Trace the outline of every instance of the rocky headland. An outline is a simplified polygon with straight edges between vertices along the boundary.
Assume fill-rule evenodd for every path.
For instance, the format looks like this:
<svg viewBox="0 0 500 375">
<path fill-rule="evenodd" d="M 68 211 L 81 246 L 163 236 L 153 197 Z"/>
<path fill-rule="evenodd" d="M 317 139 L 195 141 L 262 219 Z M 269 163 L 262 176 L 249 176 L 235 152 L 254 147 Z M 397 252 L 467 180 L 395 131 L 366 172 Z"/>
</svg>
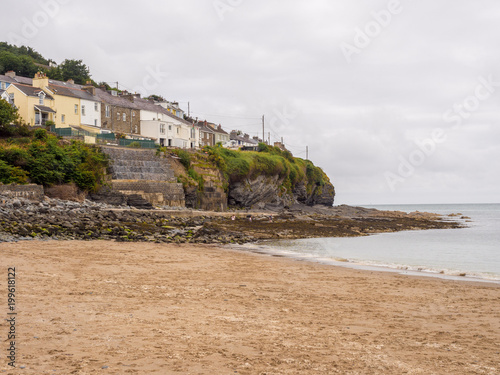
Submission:
<svg viewBox="0 0 500 375">
<path fill-rule="evenodd" d="M 0 242 L 7 242 L 26 240 L 99 240 L 138 241 L 164 243 L 216 243 L 220 244 L 253 242 L 270 239 L 289 239 L 344 236 L 361 236 L 375 233 L 422 229 L 451 228 L 463 227 L 462 223 L 444 218 L 434 214 L 415 212 L 409 214 L 401 212 L 382 211 L 360 207 L 340 206 L 335 207 L 294 205 L 288 208 L 274 211 L 252 210 L 237 210 L 222 212 L 199 211 L 183 208 L 173 209 L 169 207 L 146 210 L 142 210 L 127 206 L 117 206 L 89 201 L 77 202 L 45 197 L 40 201 L 0 196 Z"/>
</svg>

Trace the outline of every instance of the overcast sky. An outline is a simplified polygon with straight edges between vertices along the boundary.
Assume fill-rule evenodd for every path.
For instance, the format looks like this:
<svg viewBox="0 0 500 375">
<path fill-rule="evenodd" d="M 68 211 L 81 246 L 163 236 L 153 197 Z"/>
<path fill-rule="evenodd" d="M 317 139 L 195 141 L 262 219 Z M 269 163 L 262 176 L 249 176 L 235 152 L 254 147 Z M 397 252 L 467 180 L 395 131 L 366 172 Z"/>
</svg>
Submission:
<svg viewBox="0 0 500 375">
<path fill-rule="evenodd" d="M 45 57 L 60 63 L 65 59 L 82 59 L 89 67 L 94 81 L 118 82 L 121 88 L 148 94 L 159 94 L 170 100 L 177 100 L 187 112 L 188 102 L 193 116 L 222 124 L 225 130 L 239 129 L 252 135 L 262 136 L 261 116 L 265 115 L 266 140 L 270 131 L 272 142 L 282 139 L 295 156 L 305 158 L 308 145 L 310 160 L 323 168 L 336 188 L 336 204 L 447 203 L 500 202 L 500 2 L 493 0 L 393 0 L 389 1 L 367 0 L 193 0 L 189 1 L 71 0 L 2 1 L 2 21 L 0 40 L 33 47 Z"/>
</svg>

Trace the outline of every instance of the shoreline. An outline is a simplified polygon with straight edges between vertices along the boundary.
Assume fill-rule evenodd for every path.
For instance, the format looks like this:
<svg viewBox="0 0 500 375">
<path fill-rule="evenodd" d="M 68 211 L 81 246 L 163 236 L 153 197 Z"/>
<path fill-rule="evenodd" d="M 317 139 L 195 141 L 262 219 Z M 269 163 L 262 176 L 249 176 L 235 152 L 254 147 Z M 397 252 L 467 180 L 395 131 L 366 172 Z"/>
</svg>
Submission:
<svg viewBox="0 0 500 375">
<path fill-rule="evenodd" d="M 293 253 L 266 246 L 266 242 L 251 243 L 240 245 L 225 245 L 224 248 L 228 248 L 239 251 L 284 258 L 293 260 L 344 268 L 370 272 L 378 272 L 391 273 L 411 277 L 421 277 L 470 283 L 489 283 L 500 286 L 500 278 L 490 278 L 466 274 L 465 276 L 442 273 L 429 269 L 410 269 L 412 266 L 400 265 L 393 267 L 388 265 L 380 264 L 374 264 L 345 260 L 337 260 L 332 258 L 318 257 L 306 254 L 293 254 Z"/>
<path fill-rule="evenodd" d="M 23 373 L 36 374 L 48 372 L 84 374 L 105 371 L 109 374 L 177 374 L 181 373 L 250 375 L 263 373 L 338 374 L 363 373 L 393 375 L 404 373 L 425 374 L 497 374 L 500 348 L 500 287 L 490 284 L 408 276 L 378 271 L 366 271 L 238 251 L 221 245 L 133 243 L 109 241 L 25 241 L 0 244 L 0 251 L 5 264 L 16 267 L 18 285 L 18 366 L 24 366 Z M 0 362 L 0 370 L 11 371 L 5 362 Z M 6 288 L 1 288 L 0 298 L 6 299 Z"/>
</svg>

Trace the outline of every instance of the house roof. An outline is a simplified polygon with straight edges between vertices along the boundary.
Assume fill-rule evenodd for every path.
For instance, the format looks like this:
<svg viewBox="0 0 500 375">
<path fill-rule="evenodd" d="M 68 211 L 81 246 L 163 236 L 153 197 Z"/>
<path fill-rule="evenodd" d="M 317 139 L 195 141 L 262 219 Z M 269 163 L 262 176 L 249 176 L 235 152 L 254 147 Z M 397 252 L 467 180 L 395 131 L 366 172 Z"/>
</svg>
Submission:
<svg viewBox="0 0 500 375">
<path fill-rule="evenodd" d="M 37 97 L 39 96 L 40 92 L 44 92 L 46 98 L 52 100 L 54 100 L 52 96 L 46 93 L 41 89 L 36 87 L 29 86 L 27 85 L 14 83 L 12 86 L 15 87 L 28 96 Z"/>
<path fill-rule="evenodd" d="M 16 83 L 16 81 L 12 78 L 8 76 L 4 75 L 0 75 L 0 80 L 1 82 Z"/>
<path fill-rule="evenodd" d="M 230 136 L 230 140 L 235 140 L 239 141 L 256 145 L 258 145 L 258 142 L 255 140 L 251 138 L 247 138 L 237 135 L 233 133 L 231 133 Z"/>
<path fill-rule="evenodd" d="M 41 112 L 48 113 L 57 113 L 52 108 L 45 106 L 39 105 L 35 105 L 34 108 L 39 111 Z"/>
<path fill-rule="evenodd" d="M 125 98 L 119 96 L 115 96 L 110 94 L 106 91 L 102 89 L 98 88 L 96 90 L 96 95 L 103 103 L 108 104 L 114 106 L 132 109 L 137 109 L 131 101 Z"/>
<path fill-rule="evenodd" d="M 201 132 L 210 133 L 215 134 L 214 129 L 204 124 L 199 122 L 200 123 L 196 124 L 200 129 Z"/>
<path fill-rule="evenodd" d="M 86 91 L 78 88 L 68 87 L 60 85 L 50 84 L 50 81 L 48 89 L 56 95 L 66 96 L 85 100 L 94 101 L 100 101 L 98 97 L 93 95 Z"/>
<path fill-rule="evenodd" d="M 150 111 L 153 112 L 161 113 L 186 125 L 190 126 L 194 125 L 193 124 L 171 113 L 165 108 L 148 100 L 140 98 L 134 98 L 134 102 L 133 102 L 137 107 L 137 109 Z"/>
<path fill-rule="evenodd" d="M 15 82 L 28 85 L 32 85 L 33 79 L 31 78 L 19 76 L 15 76 L 14 81 L 15 79 Z"/>
</svg>

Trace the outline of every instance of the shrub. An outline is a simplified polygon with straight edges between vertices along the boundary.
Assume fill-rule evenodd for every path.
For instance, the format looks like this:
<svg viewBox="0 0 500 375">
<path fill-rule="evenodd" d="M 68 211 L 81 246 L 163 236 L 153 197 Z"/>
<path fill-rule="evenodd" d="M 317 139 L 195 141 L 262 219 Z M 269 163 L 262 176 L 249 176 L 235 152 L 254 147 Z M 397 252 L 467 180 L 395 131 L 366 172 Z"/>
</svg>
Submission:
<svg viewBox="0 0 500 375">
<path fill-rule="evenodd" d="M 191 157 L 190 153 L 184 150 L 179 149 L 175 149 L 171 151 L 176 154 L 179 158 L 181 163 L 185 168 L 187 170 L 189 170 L 191 165 Z"/>
<path fill-rule="evenodd" d="M 133 148 L 141 148 L 141 143 L 136 141 L 132 142 L 126 147 Z"/>
<path fill-rule="evenodd" d="M 34 138 L 39 140 L 43 140 L 47 139 L 47 131 L 44 129 L 36 129 L 34 133 Z"/>
<path fill-rule="evenodd" d="M 27 173 L 18 167 L 12 166 L 8 164 L 2 160 L 0 160 L 0 182 L 5 184 L 16 183 L 20 184 L 24 184 L 28 183 L 28 178 Z"/>
</svg>

